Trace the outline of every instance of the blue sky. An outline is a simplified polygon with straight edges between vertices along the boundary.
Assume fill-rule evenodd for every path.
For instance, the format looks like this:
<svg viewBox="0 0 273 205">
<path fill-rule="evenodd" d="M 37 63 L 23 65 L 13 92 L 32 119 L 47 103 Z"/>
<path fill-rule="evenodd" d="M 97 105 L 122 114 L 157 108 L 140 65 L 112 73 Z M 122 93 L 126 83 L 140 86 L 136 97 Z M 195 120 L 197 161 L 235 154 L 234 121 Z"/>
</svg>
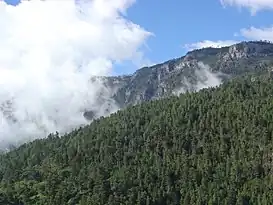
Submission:
<svg viewBox="0 0 273 205">
<path fill-rule="evenodd" d="M 128 15 L 131 20 L 143 26 L 148 30 L 155 33 L 155 36 L 150 39 L 148 44 L 152 51 L 150 59 L 157 61 L 167 60 L 167 59 L 184 54 L 186 50 L 183 47 L 183 45 L 197 42 L 205 40 L 217 41 L 218 40 L 242 40 L 246 38 L 240 36 L 235 38 L 234 34 L 243 28 L 247 28 L 253 26 L 257 27 L 271 25 L 273 17 L 273 12 L 261 12 L 254 16 L 251 16 L 248 10 L 244 9 L 240 11 L 238 8 L 230 7 L 224 9 L 219 0 L 183 0 L 185 1 L 177 0 L 160 1 L 156 0 L 138 0 L 136 4 L 129 10 Z"/>
<path fill-rule="evenodd" d="M 155 36 L 149 38 L 147 44 L 149 48 L 146 54 L 147 58 L 153 63 L 159 63 L 177 57 L 184 55 L 188 50 L 184 45 L 191 45 L 190 48 L 196 48 L 206 46 L 224 45 L 243 40 L 271 40 L 271 30 L 270 32 L 273 16 L 272 7 L 273 9 L 273 0 L 182 0 L 170 0 L 166 1 L 150 0 L 137 0 L 135 4 L 127 11 L 127 17 L 135 23 L 140 25 L 150 32 L 154 33 Z M 16 4 L 20 0 L 5 0 L 11 4 Z M 197 43 L 203 41 L 203 45 Z M 226 7 L 221 3 L 225 2 Z M 236 37 L 235 33 L 239 34 Z"/>
</svg>

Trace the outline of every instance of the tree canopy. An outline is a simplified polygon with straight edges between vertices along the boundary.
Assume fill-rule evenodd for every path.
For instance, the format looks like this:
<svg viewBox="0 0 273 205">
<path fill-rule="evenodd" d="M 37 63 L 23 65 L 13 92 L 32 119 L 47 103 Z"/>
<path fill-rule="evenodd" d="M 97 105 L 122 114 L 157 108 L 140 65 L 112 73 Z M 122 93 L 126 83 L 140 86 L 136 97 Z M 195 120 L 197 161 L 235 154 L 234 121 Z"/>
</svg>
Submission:
<svg viewBox="0 0 273 205">
<path fill-rule="evenodd" d="M 41 139 L 25 144 L 14 150 L 0 156 L 0 204 L 13 205 L 58 205 L 62 204 L 73 205 L 92 205 L 103 204 L 116 205 L 120 204 L 137 205 L 165 205 L 169 204 L 194 205 L 265 205 L 273 203 L 273 97 L 273 81 L 267 76 L 254 77 L 249 75 L 244 77 L 237 78 L 216 88 L 203 89 L 199 92 L 189 93 L 176 97 L 148 102 L 119 111 L 111 116 L 93 121 L 90 125 L 77 129 L 72 132 L 61 137 L 58 133 L 49 135 L 47 139 Z"/>
</svg>

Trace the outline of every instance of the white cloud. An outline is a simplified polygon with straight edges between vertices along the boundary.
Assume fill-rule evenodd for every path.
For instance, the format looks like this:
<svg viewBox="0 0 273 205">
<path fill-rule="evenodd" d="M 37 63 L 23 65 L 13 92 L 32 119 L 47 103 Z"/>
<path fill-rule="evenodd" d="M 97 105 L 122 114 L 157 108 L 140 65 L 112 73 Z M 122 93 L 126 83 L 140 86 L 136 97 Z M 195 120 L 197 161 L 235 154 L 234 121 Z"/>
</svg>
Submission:
<svg viewBox="0 0 273 205">
<path fill-rule="evenodd" d="M 242 29 L 240 33 L 241 33 L 241 35 L 248 39 L 253 40 L 264 40 L 273 41 L 273 27 L 263 28 L 259 28 L 251 27 L 247 29 Z"/>
<path fill-rule="evenodd" d="M 243 37 L 246 40 L 266 40 L 272 42 L 273 42 L 273 26 L 269 27 L 261 28 L 257 28 L 253 27 L 241 29 L 240 32 L 235 34 L 235 36 Z M 239 41 L 231 40 L 224 40 L 214 41 L 207 40 L 199 42 L 198 42 L 191 44 L 187 44 L 184 46 L 188 51 L 196 49 L 204 48 L 209 47 L 217 48 L 221 47 L 228 46 L 238 43 L 239 43 Z"/>
<path fill-rule="evenodd" d="M 96 96 L 103 88 L 100 83 L 89 83 L 90 75 L 108 75 L 112 73 L 112 65 L 117 61 L 130 60 L 139 62 L 143 56 L 141 48 L 145 41 L 151 34 L 138 25 L 132 23 L 124 17 L 127 8 L 133 4 L 135 0 L 94 0 L 87 3 L 80 0 L 75 4 L 74 0 L 58 1 L 54 0 L 38 1 L 24 1 L 16 7 L 10 6 L 0 0 L 0 102 L 2 113 L 0 109 L 0 141 L 2 147 L 10 143 L 22 142 L 29 138 L 43 137 L 50 132 L 65 131 L 80 125 L 86 123 L 81 111 L 85 108 L 100 107 L 96 102 Z M 8 105 L 7 100 L 13 103 Z M 110 95 L 105 93 L 106 97 Z"/>
<path fill-rule="evenodd" d="M 222 4 L 222 5 L 226 6 L 230 6 L 245 7 L 249 9 L 250 9 L 251 13 L 254 15 L 257 11 L 265 9 L 273 9 L 273 0 L 220 0 Z"/>
<path fill-rule="evenodd" d="M 198 82 L 196 86 L 196 90 L 198 91 L 205 88 L 215 87 L 221 84 L 222 82 L 221 78 L 218 76 L 222 73 L 213 73 L 211 72 L 211 68 L 207 65 L 202 62 L 198 62 L 198 67 L 199 65 L 200 70 L 196 70 L 195 73 L 197 77 L 198 75 Z"/>
<path fill-rule="evenodd" d="M 183 47 L 186 48 L 188 50 L 192 50 L 197 49 L 210 47 L 217 48 L 228 46 L 230 46 L 230 45 L 238 43 L 238 42 L 233 40 L 229 40 L 221 41 L 222 40 L 216 41 L 205 40 L 203 41 L 190 44 L 187 44 Z"/>
<path fill-rule="evenodd" d="M 223 75 L 223 73 L 217 72 L 219 73 L 215 73 L 211 72 L 211 69 L 209 65 L 202 63 L 204 62 L 198 61 L 200 62 L 197 62 L 194 73 L 195 76 L 197 81 L 196 84 L 191 84 L 185 76 L 184 79 L 182 79 L 183 86 L 180 88 L 174 90 L 173 93 L 175 95 L 179 95 L 186 92 L 187 91 L 198 91 L 202 89 L 207 88 L 219 86 L 222 82 L 222 81 L 219 75 Z"/>
</svg>

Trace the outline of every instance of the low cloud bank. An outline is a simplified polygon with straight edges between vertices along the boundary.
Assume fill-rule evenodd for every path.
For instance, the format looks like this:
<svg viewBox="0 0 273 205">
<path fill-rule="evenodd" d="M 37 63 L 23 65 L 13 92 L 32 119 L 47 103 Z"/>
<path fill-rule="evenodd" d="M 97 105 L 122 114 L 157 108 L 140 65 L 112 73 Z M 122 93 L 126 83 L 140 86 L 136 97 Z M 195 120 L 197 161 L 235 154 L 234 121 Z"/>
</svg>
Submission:
<svg viewBox="0 0 273 205">
<path fill-rule="evenodd" d="M 87 122 L 82 113 L 89 108 L 101 109 L 97 96 L 110 99 L 112 93 L 103 86 L 99 81 L 91 82 L 90 77 L 96 75 L 106 76 L 112 74 L 114 63 L 126 60 L 141 61 L 143 55 L 142 48 L 147 38 L 152 34 L 125 18 L 126 10 L 135 2 L 131 0 L 110 0 L 76 1 L 72 0 L 58 1 L 54 0 L 38 1 L 24 1 L 15 7 L 7 5 L 4 1 L 0 1 L 0 122 L 0 148 L 6 148 L 9 144 L 16 145 L 40 137 L 45 137 L 49 133 L 57 131 L 61 133 L 68 131 Z M 112 104 L 111 111 L 118 109 L 114 103 L 109 100 Z M 98 113 L 104 114 L 102 109 Z"/>
</svg>

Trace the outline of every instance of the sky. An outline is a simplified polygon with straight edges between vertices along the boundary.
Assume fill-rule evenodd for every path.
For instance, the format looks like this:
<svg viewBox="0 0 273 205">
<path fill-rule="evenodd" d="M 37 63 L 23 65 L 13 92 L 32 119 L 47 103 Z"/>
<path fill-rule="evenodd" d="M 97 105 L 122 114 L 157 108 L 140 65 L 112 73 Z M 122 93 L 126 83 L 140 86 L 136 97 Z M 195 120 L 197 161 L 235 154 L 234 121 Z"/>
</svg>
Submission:
<svg viewBox="0 0 273 205">
<path fill-rule="evenodd" d="M 271 28 L 273 16 L 273 10 L 267 9 L 273 6 L 273 0 L 205 0 L 170 0 L 166 1 L 148 0 L 139 0 L 129 9 L 128 16 L 132 21 L 141 25 L 149 31 L 153 32 L 155 36 L 149 39 L 148 44 L 151 51 L 149 54 L 151 61 L 156 62 L 167 60 L 174 57 L 178 57 L 185 54 L 189 49 L 209 46 L 226 45 L 232 44 L 236 41 L 258 39 L 262 38 L 269 39 L 273 39 L 273 31 L 265 37 L 266 31 L 257 32 L 261 30 L 249 30 L 252 26 L 258 29 Z"/>
<path fill-rule="evenodd" d="M 127 74 L 133 72 L 136 68 L 165 61 L 173 58 L 182 56 L 188 51 L 193 49 L 211 46 L 213 47 L 229 45 L 244 40 L 273 40 L 273 29 L 271 19 L 273 19 L 273 0 L 208 0 L 204 1 L 198 0 L 171 0 L 158 2 L 158 0 L 138 0 L 126 11 L 126 18 L 141 26 L 146 30 L 152 33 L 146 42 L 144 46 L 145 61 L 134 66 L 130 61 L 124 61 L 116 65 L 116 74 Z M 8 4 L 16 5 L 21 1 L 19 0 L 5 0 Z"/>
</svg>

